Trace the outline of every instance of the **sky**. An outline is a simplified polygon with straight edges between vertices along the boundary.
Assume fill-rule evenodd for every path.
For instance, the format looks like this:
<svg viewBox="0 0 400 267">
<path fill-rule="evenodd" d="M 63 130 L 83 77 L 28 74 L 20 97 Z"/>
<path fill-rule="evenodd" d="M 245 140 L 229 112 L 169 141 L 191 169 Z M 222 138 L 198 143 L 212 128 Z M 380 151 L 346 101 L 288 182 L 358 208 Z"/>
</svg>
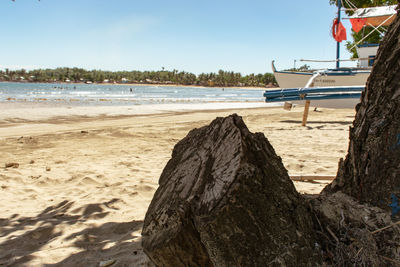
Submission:
<svg viewBox="0 0 400 267">
<path fill-rule="evenodd" d="M 329 0 L 284 1 L 272 0 L 103 0 L 0 0 L 0 23 L 2 27 L 0 40 L 0 68 L 25 69 L 67 67 L 78 67 L 88 69 L 115 70 L 171 70 L 188 71 L 196 74 L 212 72 L 216 72 L 221 69 L 246 74 L 272 72 L 271 61 L 275 60 L 276 69 L 286 69 L 294 66 L 294 60 L 303 59 L 336 59 L 336 44 L 331 35 L 330 29 L 338 8 L 329 4 Z M 334 67 L 334 63 L 308 63 L 312 68 L 325 67 Z M 349 54 L 342 45 L 341 58 L 350 58 Z M 296 61 L 297 68 L 305 63 Z M 346 27 L 350 33 L 350 26 L 345 22 Z"/>
</svg>

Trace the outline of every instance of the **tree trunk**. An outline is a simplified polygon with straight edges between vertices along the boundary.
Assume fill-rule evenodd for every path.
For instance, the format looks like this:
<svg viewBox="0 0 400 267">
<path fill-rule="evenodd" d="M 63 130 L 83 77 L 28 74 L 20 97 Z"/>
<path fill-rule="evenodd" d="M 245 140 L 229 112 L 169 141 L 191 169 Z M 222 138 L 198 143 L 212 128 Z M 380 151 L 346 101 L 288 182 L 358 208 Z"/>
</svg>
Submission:
<svg viewBox="0 0 400 267">
<path fill-rule="evenodd" d="M 281 161 L 264 135 L 250 133 L 241 118 L 235 115 L 224 118 L 218 118 L 208 126 L 192 131 L 175 146 L 171 159 L 163 171 L 159 181 L 159 187 L 154 196 L 146 215 L 142 234 L 144 251 L 157 266 L 248 266 L 291 265 L 295 263 L 304 266 L 313 266 L 321 260 L 315 246 L 312 219 L 303 199 L 296 191 Z"/>
<path fill-rule="evenodd" d="M 375 65 L 369 78 L 361 102 L 357 107 L 357 113 L 353 126 L 350 130 L 350 140 L 348 152 L 346 159 L 340 162 L 337 177 L 330 186 L 324 189 L 325 193 L 340 191 L 352 196 L 362 202 L 366 202 L 387 209 L 392 194 L 400 195 L 400 15 L 396 19 L 390 27 L 380 46 Z"/>
</svg>

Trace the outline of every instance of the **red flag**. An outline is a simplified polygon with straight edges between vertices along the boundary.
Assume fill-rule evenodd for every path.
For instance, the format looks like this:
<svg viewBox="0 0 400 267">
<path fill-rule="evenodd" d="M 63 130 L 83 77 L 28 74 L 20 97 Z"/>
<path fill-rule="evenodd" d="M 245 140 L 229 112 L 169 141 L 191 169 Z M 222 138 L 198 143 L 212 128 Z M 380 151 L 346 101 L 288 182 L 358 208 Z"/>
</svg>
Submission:
<svg viewBox="0 0 400 267">
<path fill-rule="evenodd" d="M 359 32 L 363 27 L 366 23 L 367 19 L 365 18 L 356 18 L 354 19 L 350 19 L 351 25 L 352 23 L 352 28 L 355 32 Z"/>
<path fill-rule="evenodd" d="M 339 23 L 337 19 L 335 19 L 333 23 L 332 30 L 332 34 L 334 38 L 337 42 L 342 42 L 343 40 L 347 40 L 347 36 L 345 27 L 344 27 L 340 21 Z"/>
</svg>

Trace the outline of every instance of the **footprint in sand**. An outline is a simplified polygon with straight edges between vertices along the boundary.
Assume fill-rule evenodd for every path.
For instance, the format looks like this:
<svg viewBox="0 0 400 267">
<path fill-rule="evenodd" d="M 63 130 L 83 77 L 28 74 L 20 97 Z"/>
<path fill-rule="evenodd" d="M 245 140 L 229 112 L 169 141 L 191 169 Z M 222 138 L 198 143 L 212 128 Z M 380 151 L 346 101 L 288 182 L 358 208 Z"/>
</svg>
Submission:
<svg viewBox="0 0 400 267">
<path fill-rule="evenodd" d="M 317 174 L 318 173 L 322 173 L 326 171 L 326 168 L 322 168 L 320 167 L 316 169 Z"/>
<path fill-rule="evenodd" d="M 134 165 L 132 162 L 119 162 L 118 165 L 122 165 L 128 167 L 130 167 Z"/>
<path fill-rule="evenodd" d="M 79 175 L 73 175 L 66 181 L 69 182 L 73 182 L 78 180 L 82 177 Z"/>
<path fill-rule="evenodd" d="M 42 227 L 32 231 L 29 236 L 30 236 L 31 239 L 38 240 L 46 240 L 50 238 L 48 237 L 54 236 L 54 228 L 50 226 L 45 226 L 43 227 Z"/>
<path fill-rule="evenodd" d="M 150 192 L 155 191 L 155 188 L 151 186 L 147 185 L 140 185 L 136 188 L 140 191 L 146 192 Z"/>
<path fill-rule="evenodd" d="M 94 179 L 89 177 L 86 177 L 82 179 L 79 183 L 81 185 L 86 185 L 90 184 L 95 185 L 99 185 L 100 183 L 95 180 Z"/>
<path fill-rule="evenodd" d="M 137 196 L 138 194 L 138 192 L 134 191 L 130 193 L 129 192 L 129 196 L 134 197 L 132 196 Z"/>
</svg>

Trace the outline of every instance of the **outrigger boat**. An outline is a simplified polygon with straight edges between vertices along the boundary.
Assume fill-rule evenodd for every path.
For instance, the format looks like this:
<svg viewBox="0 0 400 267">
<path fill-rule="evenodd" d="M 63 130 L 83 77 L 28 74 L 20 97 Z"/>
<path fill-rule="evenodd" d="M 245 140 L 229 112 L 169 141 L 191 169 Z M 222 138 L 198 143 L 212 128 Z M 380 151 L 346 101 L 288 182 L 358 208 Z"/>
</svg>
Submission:
<svg viewBox="0 0 400 267">
<path fill-rule="evenodd" d="M 353 15 L 349 16 L 353 30 L 358 32 L 365 26 L 374 27 L 372 31 L 353 46 L 357 49 L 358 57 L 358 63 L 356 68 L 340 68 L 340 62 L 349 60 L 340 60 L 340 43 L 346 39 L 346 30 L 341 22 L 342 0 L 338 0 L 338 16 L 333 23 L 332 34 L 337 42 L 336 60 L 299 60 L 309 62 L 336 62 L 336 68 L 310 71 L 277 71 L 273 60 L 272 69 L 277 82 L 281 89 L 279 90 L 266 91 L 264 95 L 267 102 L 281 102 L 290 101 L 301 102 L 313 100 L 313 105 L 320 107 L 354 107 L 359 101 L 361 92 L 364 88 L 371 71 L 379 45 L 377 44 L 361 44 L 373 31 L 377 31 L 383 34 L 385 30 L 381 26 L 388 26 L 394 19 L 397 13 L 395 9 L 397 5 L 355 9 L 357 8 L 352 8 Z M 334 99 L 341 99 L 341 101 L 331 101 Z"/>
</svg>

